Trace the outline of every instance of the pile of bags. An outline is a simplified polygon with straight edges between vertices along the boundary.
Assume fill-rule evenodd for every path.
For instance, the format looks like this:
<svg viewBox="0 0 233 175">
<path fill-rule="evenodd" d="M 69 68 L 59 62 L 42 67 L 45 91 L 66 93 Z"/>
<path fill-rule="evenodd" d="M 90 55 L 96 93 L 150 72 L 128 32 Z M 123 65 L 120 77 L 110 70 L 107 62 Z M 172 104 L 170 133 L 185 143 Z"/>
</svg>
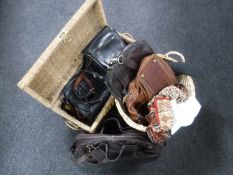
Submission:
<svg viewBox="0 0 233 175">
<path fill-rule="evenodd" d="M 104 121 L 99 123 L 99 128 L 96 132 L 91 134 L 80 131 L 77 135 L 76 140 L 71 149 L 72 154 L 77 162 L 81 162 L 86 161 L 94 163 L 99 163 L 114 162 L 120 159 L 147 158 L 151 157 L 157 158 L 165 145 L 165 141 L 181 127 L 190 125 L 198 113 L 201 107 L 195 96 L 195 88 L 192 79 L 189 75 L 195 74 L 193 67 L 184 62 L 184 58 L 181 54 L 177 55 L 182 57 L 183 62 L 178 62 L 167 55 L 156 54 L 149 44 L 145 41 L 138 41 L 128 44 L 123 41 L 116 31 L 108 26 L 105 26 L 82 51 L 83 55 L 83 65 L 71 79 L 64 88 L 62 92 L 62 109 L 79 120 L 89 125 L 93 123 L 106 102 L 111 95 L 115 97 L 117 107 L 113 107 L 111 111 L 107 114 Z"/>
</svg>

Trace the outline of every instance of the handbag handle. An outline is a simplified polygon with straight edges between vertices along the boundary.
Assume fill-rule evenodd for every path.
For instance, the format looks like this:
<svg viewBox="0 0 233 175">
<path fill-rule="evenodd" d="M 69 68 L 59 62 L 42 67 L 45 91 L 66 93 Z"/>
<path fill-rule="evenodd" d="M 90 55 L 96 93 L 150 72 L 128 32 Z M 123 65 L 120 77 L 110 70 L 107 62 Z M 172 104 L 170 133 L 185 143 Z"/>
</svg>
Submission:
<svg viewBox="0 0 233 175">
<path fill-rule="evenodd" d="M 110 158 L 109 154 L 110 150 L 109 147 L 109 143 L 115 142 L 114 141 L 114 135 L 112 138 L 112 142 L 103 143 L 99 145 L 95 148 L 92 150 L 91 154 L 99 163 L 103 163 L 107 161 L 108 162 L 114 162 L 118 160 L 121 156 L 125 148 L 125 147 L 130 146 L 135 146 L 133 145 L 121 145 L 121 147 L 118 154 L 114 158 Z M 100 133 L 105 134 L 109 134 L 105 132 L 104 131 L 108 125 L 109 122 L 113 124 L 111 126 L 112 130 L 114 128 L 113 125 L 115 126 L 119 133 L 123 133 L 125 132 L 124 130 L 129 128 L 128 126 L 126 127 L 121 126 L 121 125 L 118 119 L 114 118 L 109 118 L 104 122 L 103 127 L 100 132 Z M 100 148 L 102 147 L 100 146 L 104 146 L 104 150 Z"/>
<path fill-rule="evenodd" d="M 157 54 L 158 56 L 167 60 L 174 62 L 179 62 L 177 60 L 169 56 L 172 55 L 177 55 L 181 60 L 181 62 L 185 63 L 185 57 L 183 56 L 184 55 L 179 52 L 175 51 L 170 51 L 165 54 Z"/>
<path fill-rule="evenodd" d="M 73 130 L 77 130 L 76 131 L 81 129 L 77 126 L 77 125 L 72 122 L 68 120 L 65 120 L 65 122 L 66 126 Z"/>
<path fill-rule="evenodd" d="M 185 63 L 185 57 L 183 56 L 184 55 L 179 52 L 175 51 L 170 51 L 166 53 L 165 56 L 168 57 L 171 55 L 176 55 L 180 57 L 181 61 L 181 62 Z"/>
<path fill-rule="evenodd" d="M 120 121 L 116 118 L 108 118 L 108 120 L 107 118 L 103 124 L 102 128 L 100 132 L 102 134 L 109 134 L 109 133 L 105 131 L 109 129 L 110 129 L 108 126 L 110 125 L 107 123 L 112 123 L 111 127 L 111 131 L 112 130 L 115 129 L 117 133 L 124 133 L 125 131 L 126 130 L 131 128 L 129 126 L 125 126 L 123 127 L 120 123 Z"/>
<path fill-rule="evenodd" d="M 76 89 L 79 85 L 81 82 L 81 81 L 85 80 L 91 89 L 93 88 L 93 86 L 92 82 L 88 79 L 87 79 L 85 75 L 86 75 L 85 72 L 82 71 L 78 77 L 74 82 L 73 85 L 73 89 Z"/>
<path fill-rule="evenodd" d="M 82 71 L 79 75 L 77 79 L 74 81 L 73 86 L 73 90 L 75 91 L 80 84 L 82 80 L 83 81 L 84 80 L 88 85 L 90 90 L 89 91 L 88 93 L 83 96 L 76 95 L 78 94 L 76 92 L 74 93 L 77 98 L 82 99 L 87 98 L 92 92 L 94 88 L 94 87 L 91 81 L 87 78 L 86 79 L 86 75 L 84 71 Z"/>
<path fill-rule="evenodd" d="M 134 40 L 136 39 L 130 34 L 131 33 L 126 32 L 122 34 L 124 34 L 124 35 Z"/>
<path fill-rule="evenodd" d="M 88 98 L 92 93 L 93 95 L 93 93 L 96 88 L 97 87 L 94 87 L 93 83 L 87 78 L 86 73 L 88 73 L 92 75 L 95 79 L 100 80 L 105 79 L 102 76 L 95 72 L 93 72 L 89 70 L 84 70 L 86 71 L 81 71 L 81 72 L 78 77 L 74 82 L 73 85 L 73 89 L 76 89 L 80 84 L 82 80 L 83 82 L 83 80 L 88 84 L 89 88 L 90 89 L 88 93 L 83 96 L 79 97 L 81 96 L 77 95 L 77 93 L 74 93 L 76 97 L 82 100 L 82 99 L 86 99 L 86 102 L 91 103 L 95 103 L 100 101 L 100 99 L 92 101 L 89 101 Z"/>
<path fill-rule="evenodd" d="M 124 149 L 127 147 L 134 146 L 136 145 L 122 145 L 119 151 L 119 152 L 116 157 L 112 158 L 110 158 L 109 154 L 110 150 L 109 147 L 109 143 L 103 143 L 99 145 L 97 145 L 99 146 L 95 148 L 91 151 L 91 155 L 97 162 L 98 160 L 98 164 L 99 163 L 114 162 L 118 160 L 122 155 L 124 151 Z M 100 147 L 103 146 L 104 146 L 104 150 Z"/>
<path fill-rule="evenodd" d="M 115 162 L 116 161 L 121 157 L 124 150 L 126 146 L 128 146 L 130 145 L 122 145 L 122 146 L 117 156 L 116 157 L 111 159 L 110 157 L 109 159 L 109 153 L 110 151 L 109 146 L 110 145 L 106 144 L 106 160 L 109 162 Z M 132 146 L 131 144 L 130 147 L 131 146 Z"/>
</svg>

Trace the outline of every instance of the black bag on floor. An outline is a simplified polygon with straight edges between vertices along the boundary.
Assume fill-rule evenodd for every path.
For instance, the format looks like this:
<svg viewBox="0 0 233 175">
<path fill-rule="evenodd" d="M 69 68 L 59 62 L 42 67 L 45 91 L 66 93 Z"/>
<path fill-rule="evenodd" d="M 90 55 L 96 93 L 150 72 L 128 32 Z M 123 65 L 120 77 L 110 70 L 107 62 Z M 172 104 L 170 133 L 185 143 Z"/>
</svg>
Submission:
<svg viewBox="0 0 233 175">
<path fill-rule="evenodd" d="M 79 133 L 76 138 L 76 140 L 70 150 L 73 155 L 75 162 L 80 163 L 85 161 L 93 163 L 103 163 L 114 162 L 118 160 L 127 160 L 147 158 L 155 158 L 159 157 L 162 150 L 163 146 L 159 144 L 155 144 L 150 141 L 146 134 L 132 129 L 128 127 L 122 127 L 118 119 L 114 118 L 108 118 L 104 123 L 100 133 L 94 134 Z"/>
</svg>

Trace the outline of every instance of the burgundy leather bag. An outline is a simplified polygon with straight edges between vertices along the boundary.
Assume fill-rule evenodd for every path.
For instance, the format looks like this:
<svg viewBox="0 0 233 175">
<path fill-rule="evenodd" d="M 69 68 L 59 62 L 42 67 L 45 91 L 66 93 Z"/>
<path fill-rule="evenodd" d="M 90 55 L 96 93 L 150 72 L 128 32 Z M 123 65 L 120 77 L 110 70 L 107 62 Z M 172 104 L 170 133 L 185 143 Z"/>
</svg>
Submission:
<svg viewBox="0 0 233 175">
<path fill-rule="evenodd" d="M 140 107 L 144 104 L 147 104 L 159 91 L 168 86 L 173 85 L 177 83 L 177 80 L 175 74 L 171 68 L 166 62 L 163 58 L 161 58 L 155 54 L 148 56 L 144 58 L 141 64 L 136 77 L 133 81 L 130 82 L 128 89 L 128 95 L 125 96 L 124 101 L 126 104 L 129 113 L 132 119 L 137 122 L 140 123 L 142 116 L 139 112 Z"/>
</svg>

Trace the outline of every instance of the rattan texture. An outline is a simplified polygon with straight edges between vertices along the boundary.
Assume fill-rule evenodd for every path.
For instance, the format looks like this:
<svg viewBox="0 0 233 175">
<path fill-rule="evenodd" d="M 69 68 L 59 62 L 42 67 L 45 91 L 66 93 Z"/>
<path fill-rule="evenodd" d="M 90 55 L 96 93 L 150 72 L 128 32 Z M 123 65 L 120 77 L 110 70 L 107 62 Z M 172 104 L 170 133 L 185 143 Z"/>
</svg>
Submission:
<svg viewBox="0 0 233 175">
<path fill-rule="evenodd" d="M 67 125 L 72 129 L 76 129 L 80 128 L 92 133 L 93 133 L 101 121 L 114 104 L 114 98 L 111 96 L 106 103 L 96 118 L 95 122 L 90 126 L 85 124 L 69 115 L 60 108 L 61 104 L 59 97 L 62 89 L 69 80 L 82 65 L 83 59 L 81 52 L 83 49 L 91 40 L 107 23 L 106 18 L 101 0 L 86 0 L 84 4 L 81 7 L 68 22 L 50 44 L 31 68 L 25 75 L 18 84 L 18 87 L 48 108 L 55 112 L 64 118 Z M 120 34 L 128 43 L 133 41 L 130 37 Z"/>
</svg>

